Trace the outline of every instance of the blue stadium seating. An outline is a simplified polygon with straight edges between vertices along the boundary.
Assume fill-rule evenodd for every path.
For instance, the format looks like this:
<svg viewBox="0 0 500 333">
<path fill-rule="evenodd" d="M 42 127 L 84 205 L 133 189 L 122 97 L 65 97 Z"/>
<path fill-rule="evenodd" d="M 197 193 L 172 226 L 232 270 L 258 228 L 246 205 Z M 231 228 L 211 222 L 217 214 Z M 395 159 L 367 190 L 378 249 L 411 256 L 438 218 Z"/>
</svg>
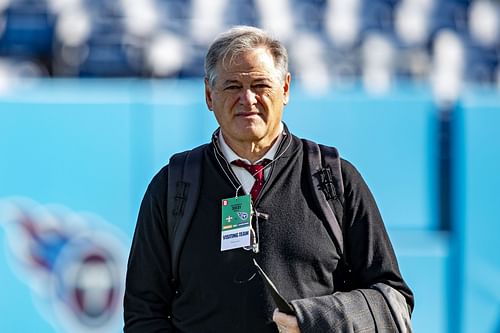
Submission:
<svg viewBox="0 0 500 333">
<path fill-rule="evenodd" d="M 26 1 L 18 2 L 14 1 L 2 14 L 5 25 L 0 35 L 0 55 L 14 58 L 21 57 L 29 57 L 33 59 L 39 59 L 41 58 L 50 59 L 52 52 L 52 42 L 54 27 L 54 17 L 42 3 L 35 1 Z"/>
<path fill-rule="evenodd" d="M 402 44 L 396 36 L 394 21 L 396 7 L 405 0 L 360 0 L 359 8 L 360 34 L 344 55 L 337 52 L 347 49 L 332 42 L 328 36 L 326 26 L 328 18 L 325 14 L 328 2 L 324 0 L 289 0 L 294 30 L 292 35 L 297 35 L 303 32 L 315 34 L 324 45 L 327 57 L 341 59 L 328 62 L 329 69 L 342 79 L 349 79 L 352 74 L 360 76 L 361 70 L 336 71 L 336 63 L 349 64 L 349 68 L 362 68 L 362 63 L 357 49 L 366 37 L 374 32 L 382 34 L 394 42 L 396 53 L 407 59 L 414 49 L 416 53 L 425 51 L 425 57 L 420 57 L 426 64 L 423 71 L 416 73 L 402 63 L 395 67 L 395 76 L 419 80 L 431 74 L 433 53 L 432 46 L 435 36 L 443 29 L 450 29 L 457 32 L 467 46 L 466 73 L 465 79 L 471 82 L 496 83 L 498 79 L 496 73 L 498 59 L 493 59 L 498 52 L 499 44 L 487 50 L 475 47 L 469 40 L 468 12 L 470 8 L 471 0 L 446 0 L 433 2 L 429 15 L 430 23 L 427 39 L 415 49 Z M 81 70 L 68 70 L 53 52 L 52 45 L 58 45 L 54 33 L 54 26 L 59 14 L 49 11 L 46 1 L 18 0 L 10 3 L 2 15 L 6 20 L 6 29 L 0 36 L 0 55 L 12 57 L 26 57 L 45 64 L 47 68 L 46 72 L 54 76 L 89 76 L 102 77 L 113 76 L 146 77 L 157 76 L 148 70 L 146 62 L 137 61 L 127 64 L 126 51 L 117 39 L 108 44 L 101 41 L 88 41 L 89 58 L 82 66 Z M 156 0 L 152 2 L 159 17 L 158 32 L 167 31 L 179 35 L 190 52 L 185 55 L 184 65 L 175 73 L 165 74 L 169 77 L 200 77 L 203 73 L 199 68 L 206 50 L 206 45 L 197 45 L 192 36 L 197 32 L 190 31 L 192 2 L 180 0 Z M 93 18 L 92 40 L 109 31 L 123 31 L 124 8 L 116 1 L 103 1 L 90 0 L 82 2 Z M 221 27 L 226 27 L 237 24 L 260 25 L 260 10 L 254 0 L 227 1 L 222 18 Z M 135 52 L 140 54 L 146 52 L 149 42 L 146 38 Z M 347 77 L 341 77 L 345 71 Z"/>
</svg>

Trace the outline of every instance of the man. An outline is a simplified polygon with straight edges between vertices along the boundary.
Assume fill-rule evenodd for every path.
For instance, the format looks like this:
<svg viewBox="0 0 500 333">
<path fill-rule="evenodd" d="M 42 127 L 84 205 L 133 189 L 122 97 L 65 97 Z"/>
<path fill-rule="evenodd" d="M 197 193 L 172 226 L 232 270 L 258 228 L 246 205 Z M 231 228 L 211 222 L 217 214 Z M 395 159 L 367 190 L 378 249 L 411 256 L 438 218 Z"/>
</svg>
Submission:
<svg viewBox="0 0 500 333">
<path fill-rule="evenodd" d="M 221 128 L 214 133 L 211 143 L 202 147 L 201 176 L 199 183 L 200 194 L 178 257 L 177 280 L 172 284 L 173 275 L 168 218 L 173 207 L 167 207 L 169 165 L 162 169 L 153 179 L 142 202 L 129 260 L 125 298 L 125 332 L 315 332 L 410 332 L 409 316 L 413 306 L 413 295 L 401 277 L 395 256 L 376 205 L 366 185 L 354 167 L 343 159 L 341 163 L 344 188 L 343 219 L 347 258 L 352 272 L 349 279 L 350 289 L 341 291 L 335 279 L 340 257 L 320 212 L 311 199 L 314 189 L 307 185 L 306 158 L 308 152 L 301 140 L 292 135 L 282 122 L 282 113 L 289 100 L 291 75 L 288 71 L 287 52 L 281 43 L 257 28 L 236 27 L 219 36 L 211 46 L 206 57 L 205 97 L 208 108 L 213 112 Z M 268 275 L 284 298 L 290 301 L 294 311 L 287 315 L 277 310 L 268 285 L 255 271 L 254 259 Z M 232 224 L 233 220 L 248 221 L 248 215 L 253 216 L 253 223 Z M 228 210 L 229 206 L 238 214 L 233 217 Z M 243 232 L 231 232 L 235 226 Z"/>
</svg>

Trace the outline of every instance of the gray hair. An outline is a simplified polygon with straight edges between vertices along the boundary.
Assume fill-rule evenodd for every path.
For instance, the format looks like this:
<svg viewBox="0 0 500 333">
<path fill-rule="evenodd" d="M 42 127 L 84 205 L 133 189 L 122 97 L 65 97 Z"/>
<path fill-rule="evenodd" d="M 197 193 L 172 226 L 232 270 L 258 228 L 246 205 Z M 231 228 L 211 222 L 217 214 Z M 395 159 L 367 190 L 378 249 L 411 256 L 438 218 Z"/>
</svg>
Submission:
<svg viewBox="0 0 500 333">
<path fill-rule="evenodd" d="M 258 28 L 247 26 L 236 26 L 218 36 L 209 48 L 205 58 L 205 76 L 208 81 L 210 86 L 214 86 L 216 78 L 216 68 L 219 61 L 224 65 L 228 59 L 231 63 L 236 55 L 253 50 L 258 47 L 263 47 L 270 51 L 273 57 L 275 67 L 279 73 L 279 79 L 283 81 L 288 71 L 288 56 L 287 51 L 283 44 L 278 40 L 273 38 L 264 31 Z"/>
</svg>

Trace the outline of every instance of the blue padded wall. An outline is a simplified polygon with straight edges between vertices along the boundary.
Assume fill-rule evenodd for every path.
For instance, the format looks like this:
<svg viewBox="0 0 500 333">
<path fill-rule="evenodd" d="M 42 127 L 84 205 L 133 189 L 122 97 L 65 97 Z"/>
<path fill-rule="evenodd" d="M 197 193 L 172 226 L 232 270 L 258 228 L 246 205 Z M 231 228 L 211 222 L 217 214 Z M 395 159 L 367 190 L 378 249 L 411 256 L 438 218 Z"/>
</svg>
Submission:
<svg viewBox="0 0 500 333">
<path fill-rule="evenodd" d="M 456 247 L 460 250 L 457 261 L 460 266 L 459 272 L 462 277 L 459 286 L 462 299 L 460 318 L 464 333 L 496 333 L 500 331 L 500 243 L 497 238 L 500 233 L 500 162 L 500 139 L 499 135 L 500 115 L 500 99 L 497 91 L 475 89 L 469 91 L 464 97 L 456 120 L 455 135 L 455 163 L 457 167 L 455 181 L 456 205 L 455 209 L 456 227 L 458 234 Z"/>
<path fill-rule="evenodd" d="M 115 227 L 114 233 L 122 235 L 122 254 L 127 255 L 140 201 L 150 179 L 167 161 L 171 154 L 207 142 L 217 125 L 212 114 L 205 107 L 202 81 L 70 80 L 39 81 L 0 98 L 0 220 L 5 213 L 1 205 L 15 196 L 26 197 L 43 207 L 58 204 L 75 213 L 90 212 L 104 220 L 107 228 Z M 322 97 L 311 96 L 295 86 L 284 116 L 286 122 L 295 134 L 338 147 L 343 155 L 357 166 L 373 191 L 385 219 L 398 256 L 403 274 L 417 295 L 413 321 L 416 332 L 446 332 L 448 305 L 446 291 L 449 250 L 447 234 L 437 233 L 436 200 L 436 115 L 429 91 L 421 87 L 405 86 L 394 90 L 384 97 L 373 97 L 356 88 L 343 91 L 333 91 Z M 0 326 L 8 332 L 49 332 L 62 331 L 60 320 L 51 313 L 47 300 L 40 297 L 25 270 L 20 269 L 11 230 L 0 224 L 0 275 L 4 293 L 0 300 Z M 121 324 L 119 320 L 107 333 L 120 331 Z"/>
<path fill-rule="evenodd" d="M 131 208 L 132 164 L 133 153 L 131 133 L 133 125 L 132 120 L 132 105 L 130 101 L 130 93 L 127 85 L 98 84 L 94 82 L 77 81 L 68 85 L 67 81 L 53 82 L 49 81 L 44 84 L 15 95 L 4 97 L 0 104 L 0 151 L 5 158 L 0 165 L 0 175 L 1 179 L 0 196 L 11 195 L 27 196 L 42 202 L 58 202 L 64 199 L 64 203 L 76 209 L 94 211 L 116 224 L 129 223 L 134 212 Z"/>
<path fill-rule="evenodd" d="M 68 275 L 83 262 L 68 263 L 65 259 L 78 252 L 93 251 L 104 246 L 113 251 L 110 258 L 119 266 L 111 286 L 115 291 L 115 307 L 106 327 L 116 331 L 121 327 L 121 300 L 119 296 L 130 236 L 138 206 L 133 179 L 135 161 L 142 158 L 133 148 L 132 137 L 133 130 L 131 94 L 127 83 L 114 84 L 85 81 L 45 81 L 1 98 L 0 107 L 0 249 L 0 264 L 2 288 L 0 325 L 5 332 L 94 332 L 90 326 L 79 327 L 77 318 L 71 318 L 83 312 L 66 313 L 58 300 L 63 299 L 70 305 L 71 293 L 76 291 L 80 282 Z M 9 221 L 10 207 L 26 209 L 34 220 L 34 231 L 28 232 L 19 227 L 23 220 Z M 88 236 L 94 238 L 93 247 L 76 245 Z M 48 260 L 48 268 L 39 264 L 39 259 Z M 89 265 L 90 271 L 98 266 Z"/>
</svg>

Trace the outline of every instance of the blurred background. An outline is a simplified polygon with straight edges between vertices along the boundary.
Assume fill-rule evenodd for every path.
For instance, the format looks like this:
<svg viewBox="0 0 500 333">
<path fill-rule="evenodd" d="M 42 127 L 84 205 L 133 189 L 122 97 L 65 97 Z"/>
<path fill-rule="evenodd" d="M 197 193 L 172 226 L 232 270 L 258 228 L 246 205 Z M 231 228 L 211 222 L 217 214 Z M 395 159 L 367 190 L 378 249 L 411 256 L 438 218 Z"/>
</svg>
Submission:
<svg viewBox="0 0 500 333">
<path fill-rule="evenodd" d="M 500 190 L 500 140 L 497 129 L 500 124 L 500 1 L 481 0 L 7 0 L 0 0 L 0 284 L 0 326 L 2 332 L 66 332 L 109 333 L 122 331 L 122 302 L 125 267 L 139 204 L 150 178 L 166 163 L 171 154 L 207 142 L 217 125 L 204 104 L 203 62 L 206 49 L 216 35 L 236 23 L 259 26 L 273 33 L 288 45 L 293 82 L 291 99 L 283 118 L 294 134 L 338 147 L 342 155 L 358 167 L 374 193 L 392 239 L 404 277 L 415 292 L 416 302 L 413 318 L 414 332 L 459 333 L 500 333 Z"/>
</svg>

